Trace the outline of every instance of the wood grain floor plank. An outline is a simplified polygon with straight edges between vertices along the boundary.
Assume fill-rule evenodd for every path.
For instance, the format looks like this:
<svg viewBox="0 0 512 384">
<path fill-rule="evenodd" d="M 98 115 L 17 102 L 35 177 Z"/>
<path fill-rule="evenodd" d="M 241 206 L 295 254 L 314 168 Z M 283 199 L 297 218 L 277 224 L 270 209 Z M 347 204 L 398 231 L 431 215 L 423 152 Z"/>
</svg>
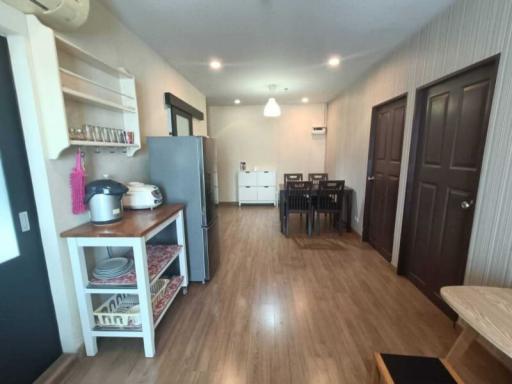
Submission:
<svg viewBox="0 0 512 384">
<path fill-rule="evenodd" d="M 219 208 L 221 234 L 222 264 L 213 280 L 206 285 L 191 284 L 188 296 L 179 296 L 157 330 L 157 356 L 153 359 L 144 358 L 141 340 L 102 339 L 97 357 L 78 360 L 67 378 L 66 383 L 127 383 L 262 384 L 271 383 L 286 384 L 369 383 L 374 351 L 439 356 L 445 356 L 458 334 L 448 318 L 433 305 L 407 279 L 397 276 L 391 267 L 376 251 L 352 234 L 329 233 L 309 238 L 304 234 L 305 221 L 295 220 L 291 223 L 289 239 L 280 234 L 277 210 L 269 207 L 229 207 Z M 455 367 L 467 383 L 501 383 L 512 382 L 511 374 L 476 344 Z"/>
</svg>

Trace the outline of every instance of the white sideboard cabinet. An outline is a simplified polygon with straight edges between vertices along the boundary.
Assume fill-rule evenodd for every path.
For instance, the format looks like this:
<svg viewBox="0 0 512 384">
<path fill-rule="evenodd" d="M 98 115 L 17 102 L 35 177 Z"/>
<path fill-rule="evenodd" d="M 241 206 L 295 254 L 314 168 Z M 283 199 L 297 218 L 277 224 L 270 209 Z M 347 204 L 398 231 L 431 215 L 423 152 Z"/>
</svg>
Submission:
<svg viewBox="0 0 512 384">
<path fill-rule="evenodd" d="M 238 195 L 239 205 L 246 204 L 272 204 L 277 205 L 276 174 L 274 171 L 239 171 L 238 180 L 239 191 Z"/>
</svg>

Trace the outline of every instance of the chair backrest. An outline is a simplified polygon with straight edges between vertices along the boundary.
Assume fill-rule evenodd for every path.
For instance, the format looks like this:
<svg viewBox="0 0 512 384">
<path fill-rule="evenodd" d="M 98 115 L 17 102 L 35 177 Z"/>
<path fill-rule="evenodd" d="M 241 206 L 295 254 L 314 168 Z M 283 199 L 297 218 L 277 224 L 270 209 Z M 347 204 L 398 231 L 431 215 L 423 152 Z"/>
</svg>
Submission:
<svg viewBox="0 0 512 384">
<path fill-rule="evenodd" d="M 308 180 L 314 182 L 312 183 L 318 184 L 319 181 L 323 181 L 328 180 L 328 174 L 326 173 L 309 173 L 308 176 Z"/>
<path fill-rule="evenodd" d="M 343 197 L 345 182 L 344 180 L 329 180 L 325 181 L 319 181 L 319 186 L 317 198 L 317 203 L 316 208 L 320 210 L 341 211 L 343 203 Z"/>
<path fill-rule="evenodd" d="M 285 173 L 284 176 L 284 181 L 285 187 L 289 181 L 301 181 L 303 180 L 303 176 L 302 173 Z"/>
<path fill-rule="evenodd" d="M 308 181 L 289 181 L 286 185 L 285 195 L 286 199 L 286 209 L 289 211 L 308 211 L 311 207 L 311 198 L 312 182 Z"/>
</svg>

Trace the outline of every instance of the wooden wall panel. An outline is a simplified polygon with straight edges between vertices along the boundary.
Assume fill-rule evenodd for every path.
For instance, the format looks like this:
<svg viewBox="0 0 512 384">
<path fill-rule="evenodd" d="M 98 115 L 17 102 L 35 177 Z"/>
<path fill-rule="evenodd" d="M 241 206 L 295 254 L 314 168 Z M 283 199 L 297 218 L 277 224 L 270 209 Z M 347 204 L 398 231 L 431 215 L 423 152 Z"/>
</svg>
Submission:
<svg viewBox="0 0 512 384">
<path fill-rule="evenodd" d="M 505 0 L 482 1 L 478 0 L 459 0 L 432 21 L 416 34 L 404 42 L 381 62 L 329 104 L 328 109 L 329 132 L 327 139 L 326 167 L 330 172 L 343 179 L 356 191 L 353 215 L 355 229 L 361 233 L 364 204 L 366 169 L 372 106 L 407 92 L 408 96 L 402 157 L 408 160 L 416 91 L 419 87 L 500 52 L 501 58 L 488 133 L 466 274 L 466 283 L 512 286 L 512 80 L 512 2 Z M 397 265 L 405 192 L 405 176 L 407 172 L 407 161 L 402 161 L 392 264 Z"/>
</svg>

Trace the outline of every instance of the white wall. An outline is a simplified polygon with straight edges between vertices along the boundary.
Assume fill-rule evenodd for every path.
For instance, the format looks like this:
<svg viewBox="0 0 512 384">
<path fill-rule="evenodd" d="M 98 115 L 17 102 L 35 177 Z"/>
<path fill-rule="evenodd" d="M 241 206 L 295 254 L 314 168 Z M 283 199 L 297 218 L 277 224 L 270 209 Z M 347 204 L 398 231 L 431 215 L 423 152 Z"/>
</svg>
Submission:
<svg viewBox="0 0 512 384">
<path fill-rule="evenodd" d="M 82 342 L 79 320 L 66 242 L 58 236 L 64 230 L 89 220 L 87 215 L 72 216 L 69 188 L 69 174 L 73 165 L 74 149 L 69 149 L 57 160 L 48 160 L 41 135 L 42 129 L 37 100 L 38 95 L 44 98 L 44 90 L 37 89 L 31 69 L 30 53 L 23 50 L 30 49 L 30 42 L 26 35 L 26 18 L 19 12 L 0 2 L 0 32 L 16 20 L 17 30 L 8 29 L 4 34 L 12 33 L 10 46 L 17 92 L 32 177 L 51 289 L 54 302 L 62 345 L 64 352 L 75 352 Z M 128 30 L 98 1 L 92 1 L 90 18 L 86 25 L 77 31 L 63 35 L 68 39 L 110 63 L 124 67 L 136 76 L 141 131 L 143 136 L 152 135 L 167 135 L 168 121 L 163 99 L 164 92 L 171 92 L 202 111 L 206 110 L 205 97 L 194 87 L 137 37 Z M 121 181 L 147 180 L 147 154 L 144 149 L 131 158 L 119 153 L 114 154 L 106 153 L 96 154 L 89 150 L 86 166 L 89 181 L 106 173 Z M 195 121 L 195 134 L 206 134 L 206 121 L 199 123 Z"/>
<path fill-rule="evenodd" d="M 466 284 L 481 284 L 512 285 L 512 201 L 510 197 L 512 193 L 512 81 L 512 30 L 510 22 L 512 18 L 512 2 L 505 0 L 482 1 L 478 0 L 461 0 L 437 17 L 417 34 L 405 42 L 386 59 L 376 66 L 363 78 L 328 105 L 327 169 L 346 179 L 348 184 L 356 190 L 356 203 L 353 214 L 361 220 L 354 227 L 361 233 L 371 113 L 372 106 L 408 91 L 407 112 L 405 126 L 403 156 L 392 264 L 397 265 L 405 192 L 405 176 L 407 171 L 416 89 L 423 85 L 500 52 L 501 59 L 489 126 L 466 274 Z"/>
<path fill-rule="evenodd" d="M 325 126 L 326 105 L 322 104 L 313 104 L 309 105 L 283 105 L 281 118 L 267 118 L 263 116 L 263 106 L 244 106 L 208 107 L 209 134 L 217 140 L 218 156 L 219 188 L 219 201 L 224 202 L 233 202 L 238 200 L 237 191 L 237 174 L 241 160 L 246 162 L 249 170 L 256 166 L 260 169 L 277 170 L 278 183 L 283 179 L 283 173 L 303 172 L 306 176 L 308 172 L 323 172 L 325 155 L 325 136 L 312 136 L 311 131 L 313 126 Z"/>
</svg>

